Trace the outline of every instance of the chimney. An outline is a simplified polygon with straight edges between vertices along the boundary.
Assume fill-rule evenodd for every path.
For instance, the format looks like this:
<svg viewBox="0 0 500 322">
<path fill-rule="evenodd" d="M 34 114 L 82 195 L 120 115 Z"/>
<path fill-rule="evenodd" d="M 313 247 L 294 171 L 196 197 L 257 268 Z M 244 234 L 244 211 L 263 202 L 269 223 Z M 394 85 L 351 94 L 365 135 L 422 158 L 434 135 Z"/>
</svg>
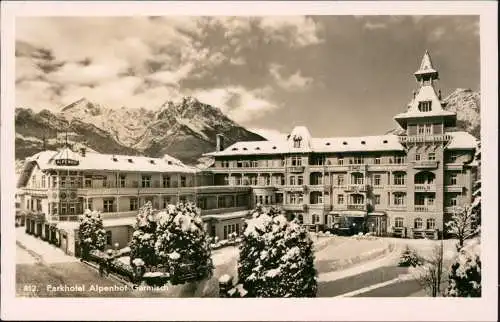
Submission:
<svg viewBox="0 0 500 322">
<path fill-rule="evenodd" d="M 216 137 L 216 152 L 219 152 L 223 150 L 224 148 L 224 138 L 222 134 L 217 134 Z"/>
<path fill-rule="evenodd" d="M 84 147 L 80 148 L 80 153 L 82 157 L 85 157 L 86 153 L 86 149 L 87 148 Z"/>
</svg>

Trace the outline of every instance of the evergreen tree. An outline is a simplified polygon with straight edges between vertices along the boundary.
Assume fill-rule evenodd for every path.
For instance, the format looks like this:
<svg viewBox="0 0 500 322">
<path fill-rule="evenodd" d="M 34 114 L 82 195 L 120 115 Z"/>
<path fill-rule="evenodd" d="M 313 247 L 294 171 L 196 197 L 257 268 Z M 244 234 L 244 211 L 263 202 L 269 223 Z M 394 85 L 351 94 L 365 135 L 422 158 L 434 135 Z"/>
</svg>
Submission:
<svg viewBox="0 0 500 322">
<path fill-rule="evenodd" d="M 190 280 L 202 280 L 212 275 L 213 269 L 213 265 L 211 257 L 211 251 L 209 239 L 203 227 L 199 209 L 194 204 L 190 203 L 185 204 L 180 203 L 175 206 L 170 205 L 164 210 L 157 214 L 157 240 L 155 246 L 155 250 L 158 261 L 166 266 L 171 273 L 170 279 L 174 285 L 178 281 L 184 281 L 188 275 Z"/>
<path fill-rule="evenodd" d="M 95 249 L 100 250 L 104 250 L 106 243 L 106 233 L 103 227 L 103 222 L 99 212 L 95 211 L 91 211 L 87 209 L 84 214 L 80 219 L 78 234 L 80 241 L 82 249 L 82 256 L 85 260 L 87 258 L 90 251 Z"/>
<path fill-rule="evenodd" d="M 140 207 L 136 220 L 135 230 L 132 236 L 132 241 L 128 244 L 131 250 L 130 255 L 130 263 L 132 264 L 136 258 L 141 258 L 145 266 L 153 266 L 157 264 L 155 251 L 156 235 L 156 231 L 157 225 L 153 208 L 151 202 L 147 202 L 141 209 Z"/>
<path fill-rule="evenodd" d="M 451 266 L 449 277 L 448 287 L 445 294 L 450 297 L 481 297 L 481 262 L 479 254 L 479 244 L 476 240 L 475 242 L 460 249 L 455 261 Z"/>
<path fill-rule="evenodd" d="M 313 243 L 305 228 L 294 222 L 290 222 L 275 208 L 265 209 L 260 205 L 254 210 L 252 218 L 247 221 L 240 249 L 238 268 L 239 285 L 235 288 L 242 289 L 247 292 L 246 296 L 253 297 L 315 297 L 317 289 L 316 271 L 314 265 Z"/>
</svg>

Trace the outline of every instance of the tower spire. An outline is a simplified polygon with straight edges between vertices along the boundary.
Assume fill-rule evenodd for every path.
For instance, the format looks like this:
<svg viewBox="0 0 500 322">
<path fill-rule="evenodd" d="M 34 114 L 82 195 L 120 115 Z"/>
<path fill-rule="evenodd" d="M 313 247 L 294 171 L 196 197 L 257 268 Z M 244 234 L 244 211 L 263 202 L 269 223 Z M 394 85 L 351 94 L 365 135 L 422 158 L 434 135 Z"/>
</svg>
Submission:
<svg viewBox="0 0 500 322">
<path fill-rule="evenodd" d="M 437 70 L 433 66 L 431 57 L 428 50 L 427 49 L 422 59 L 419 69 L 414 73 L 415 77 L 418 82 L 425 82 L 429 81 L 431 83 L 435 80 L 439 80 L 439 74 Z"/>
</svg>

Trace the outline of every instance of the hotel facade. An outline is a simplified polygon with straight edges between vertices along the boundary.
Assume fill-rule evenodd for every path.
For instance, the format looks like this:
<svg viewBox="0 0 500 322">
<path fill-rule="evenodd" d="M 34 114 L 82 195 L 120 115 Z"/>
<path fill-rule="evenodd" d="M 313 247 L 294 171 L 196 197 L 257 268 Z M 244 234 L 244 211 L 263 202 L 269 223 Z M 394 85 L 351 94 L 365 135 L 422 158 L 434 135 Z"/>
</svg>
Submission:
<svg viewBox="0 0 500 322">
<path fill-rule="evenodd" d="M 455 130 L 456 114 L 445 110 L 440 93 L 435 91 L 435 83 L 439 76 L 431 61 L 430 55 L 426 52 L 416 75 L 417 90 L 405 111 L 393 117 L 405 133 L 358 137 L 313 138 L 306 127 L 295 127 L 287 138 L 280 141 L 261 141 L 239 142 L 224 148 L 223 137 L 218 135 L 216 152 L 205 154 L 214 160 L 209 167 L 201 170 L 187 165 L 167 155 L 162 158 L 100 154 L 73 150 L 67 146 L 59 151 L 43 151 L 27 159 L 24 170 L 19 179 L 17 196 L 21 209 L 40 215 L 28 220 L 26 230 L 48 240 L 56 230 L 62 248 L 69 253 L 76 252 L 78 217 L 86 209 L 97 210 L 102 213 L 110 247 L 117 242 L 123 246 L 130 240 L 138 208 L 150 201 L 157 210 L 177 201 L 193 201 L 200 207 L 206 228 L 211 235 L 224 239 L 232 232 L 240 233 L 243 227 L 243 220 L 256 204 L 280 206 L 288 217 L 317 230 L 355 227 L 382 236 L 390 235 L 413 238 L 422 237 L 438 238 L 443 231 L 444 222 L 456 207 L 470 203 L 477 166 L 473 156 L 478 142 L 471 134 Z"/>
</svg>

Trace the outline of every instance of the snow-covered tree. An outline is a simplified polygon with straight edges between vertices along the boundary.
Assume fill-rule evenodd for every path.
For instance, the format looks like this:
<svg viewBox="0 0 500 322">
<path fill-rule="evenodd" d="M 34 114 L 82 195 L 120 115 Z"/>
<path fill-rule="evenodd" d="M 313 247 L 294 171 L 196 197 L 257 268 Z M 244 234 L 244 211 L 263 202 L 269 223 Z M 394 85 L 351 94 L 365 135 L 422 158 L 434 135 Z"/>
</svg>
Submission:
<svg viewBox="0 0 500 322">
<path fill-rule="evenodd" d="M 239 283 L 234 289 L 240 294 L 244 293 L 249 297 L 316 297 L 317 286 L 316 271 L 314 265 L 313 243 L 306 229 L 295 222 L 290 222 L 275 208 L 265 209 L 259 205 L 253 212 L 251 219 L 247 220 L 239 255 L 238 272 Z"/>
<path fill-rule="evenodd" d="M 104 250 L 106 243 L 106 233 L 103 227 L 103 222 L 99 212 L 95 211 L 90 211 L 88 208 L 80 218 L 80 222 L 79 226 L 78 233 L 79 238 L 82 249 L 82 257 L 87 258 L 90 251 L 95 249 L 100 250 Z"/>
<path fill-rule="evenodd" d="M 471 206 L 467 206 L 463 207 L 456 207 L 450 221 L 445 224 L 447 229 L 450 234 L 458 239 L 458 243 L 457 247 L 462 248 L 465 240 L 471 238 L 477 234 L 478 230 L 478 226 L 476 226 L 476 214 Z"/>
<path fill-rule="evenodd" d="M 129 244 L 131 250 L 130 255 L 130 262 L 133 263 L 135 259 L 142 259 L 145 266 L 153 266 L 157 264 L 156 253 L 155 255 L 156 232 L 157 224 L 155 218 L 155 214 L 151 202 L 147 202 L 141 209 L 140 207 L 136 220 L 135 230 L 132 236 L 132 240 Z"/>
<path fill-rule="evenodd" d="M 192 275 L 194 280 L 201 280 L 211 276 L 213 269 L 213 264 L 211 258 L 211 253 L 210 240 L 203 227 L 199 209 L 192 203 L 184 204 L 180 203 L 175 206 L 171 205 L 157 214 L 157 240 L 155 246 L 156 254 L 159 262 L 167 267 L 172 274 L 170 278 L 175 281 L 184 280 L 185 275 Z"/>
<path fill-rule="evenodd" d="M 470 244 L 460 249 L 453 264 L 451 266 L 448 281 L 448 287 L 446 291 L 446 296 L 453 297 L 481 297 L 481 262 L 479 254 L 479 241 L 475 238 Z"/>
<path fill-rule="evenodd" d="M 420 256 L 420 264 L 409 268 L 409 271 L 413 276 L 426 291 L 433 297 L 441 296 L 442 284 L 444 279 L 443 272 L 444 250 L 442 242 L 441 245 L 434 247 L 431 254 L 428 256 Z"/>
</svg>

